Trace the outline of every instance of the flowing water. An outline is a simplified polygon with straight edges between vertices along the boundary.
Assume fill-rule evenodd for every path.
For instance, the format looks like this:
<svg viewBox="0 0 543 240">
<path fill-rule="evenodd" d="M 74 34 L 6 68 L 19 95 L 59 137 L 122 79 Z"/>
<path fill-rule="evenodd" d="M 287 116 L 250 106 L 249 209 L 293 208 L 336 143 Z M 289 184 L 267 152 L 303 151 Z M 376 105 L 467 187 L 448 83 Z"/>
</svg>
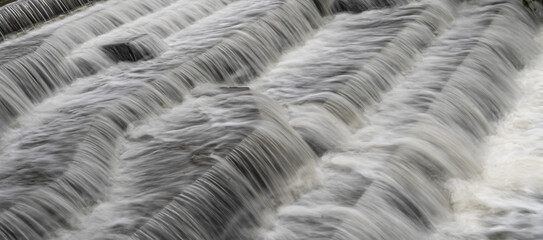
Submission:
<svg viewBox="0 0 543 240">
<path fill-rule="evenodd" d="M 0 159 L 0 239 L 97 239 L 223 239 L 227 240 L 378 239 L 543 239 L 543 132 L 543 38 L 537 16 L 516 0 L 150 0 L 67 1 L 21 0 L 0 9 Z"/>
</svg>

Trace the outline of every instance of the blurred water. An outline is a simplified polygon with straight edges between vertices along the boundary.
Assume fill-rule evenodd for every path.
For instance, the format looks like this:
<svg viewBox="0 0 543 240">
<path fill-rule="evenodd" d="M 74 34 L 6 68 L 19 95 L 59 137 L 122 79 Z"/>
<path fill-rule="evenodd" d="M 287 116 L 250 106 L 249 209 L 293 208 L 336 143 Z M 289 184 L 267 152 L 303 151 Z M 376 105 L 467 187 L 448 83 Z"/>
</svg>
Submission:
<svg viewBox="0 0 543 240">
<path fill-rule="evenodd" d="M 401 0 L 159 0 L 112 0 L 96 3 L 0 42 L 0 239 L 469 239 L 542 239 L 540 172 L 539 78 L 540 59 L 532 60 L 540 51 L 539 22 L 519 1 Z M 0 28 L 18 31 L 13 22 L 5 21 Z M 35 4 L 53 4 L 37 0 Z M 74 8 L 90 1 L 80 1 Z"/>
<path fill-rule="evenodd" d="M 452 179 L 448 185 L 452 195 L 451 200 L 454 213 L 450 220 L 441 224 L 436 236 L 445 239 L 480 239 L 486 237 L 493 239 L 543 239 L 542 225 L 543 219 L 543 212 L 542 189 L 540 185 L 542 175 L 541 171 L 543 162 L 541 158 L 541 112 L 542 101 L 541 92 L 543 86 L 541 82 L 542 76 L 543 56 L 539 55 L 536 60 L 530 63 L 519 75 L 516 80 L 522 94 L 512 111 L 501 121 L 496 130 L 488 139 L 481 158 L 484 166 L 480 175 L 470 180 Z M 536 38 L 540 49 L 543 37 L 540 33 Z"/>
</svg>

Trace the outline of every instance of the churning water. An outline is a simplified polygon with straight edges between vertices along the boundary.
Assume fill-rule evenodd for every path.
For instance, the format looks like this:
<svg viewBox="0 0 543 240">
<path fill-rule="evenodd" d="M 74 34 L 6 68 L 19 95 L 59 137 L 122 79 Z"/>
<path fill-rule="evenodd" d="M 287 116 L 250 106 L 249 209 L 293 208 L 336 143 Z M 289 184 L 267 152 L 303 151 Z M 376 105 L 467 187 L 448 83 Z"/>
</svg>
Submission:
<svg viewBox="0 0 543 240">
<path fill-rule="evenodd" d="M 543 239 L 543 104 L 543 40 L 537 16 L 516 0 L 107 0 L 21 0 L 0 8 L 0 239 L 124 240 L 129 239 L 264 240 L 386 239 Z"/>
</svg>

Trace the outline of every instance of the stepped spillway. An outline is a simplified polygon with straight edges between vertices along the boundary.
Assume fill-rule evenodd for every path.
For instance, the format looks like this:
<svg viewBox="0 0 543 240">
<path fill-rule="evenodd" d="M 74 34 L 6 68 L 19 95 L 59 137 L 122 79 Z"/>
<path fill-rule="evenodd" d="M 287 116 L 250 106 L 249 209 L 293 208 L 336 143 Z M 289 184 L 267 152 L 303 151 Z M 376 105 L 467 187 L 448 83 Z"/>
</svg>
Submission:
<svg viewBox="0 0 543 240">
<path fill-rule="evenodd" d="M 540 29 L 540 16 L 517 0 L 340 0 L 106 0 L 22 0 L 0 7 L 0 173 L 0 240 L 75 239 L 193 239 L 197 240 L 410 239 L 543 239 L 543 190 L 538 184 L 543 170 L 540 109 L 543 34 Z"/>
</svg>

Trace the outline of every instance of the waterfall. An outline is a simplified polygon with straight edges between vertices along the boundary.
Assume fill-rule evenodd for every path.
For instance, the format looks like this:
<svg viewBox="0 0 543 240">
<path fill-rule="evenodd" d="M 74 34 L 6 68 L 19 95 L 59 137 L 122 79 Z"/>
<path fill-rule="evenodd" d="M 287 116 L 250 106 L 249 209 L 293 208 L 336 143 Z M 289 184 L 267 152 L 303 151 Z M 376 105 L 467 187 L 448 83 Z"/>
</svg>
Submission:
<svg viewBox="0 0 543 240">
<path fill-rule="evenodd" d="M 541 149 L 538 143 L 541 137 L 539 127 L 539 121 L 541 114 L 541 65 L 543 60 L 540 54 L 537 59 L 526 67 L 519 75 L 518 80 L 519 90 L 522 94 L 515 107 L 503 120 L 489 138 L 481 159 L 484 167 L 480 176 L 472 179 L 456 179 L 450 182 L 447 187 L 451 191 L 454 214 L 449 220 L 440 224 L 437 232 L 433 237 L 445 239 L 463 239 L 490 238 L 535 239 L 543 237 L 537 223 L 541 221 L 541 189 L 539 185 L 541 160 L 539 153 Z M 542 35 L 538 34 L 537 38 L 540 42 Z"/>
<path fill-rule="evenodd" d="M 170 0 L 148 1 L 143 0 L 23 0 L 0 7 L 0 152 L 0 239 L 184 239 L 265 240 L 280 239 L 537 239 L 542 237 L 539 177 L 539 65 L 542 40 L 538 16 L 517 0 Z"/>
</svg>

